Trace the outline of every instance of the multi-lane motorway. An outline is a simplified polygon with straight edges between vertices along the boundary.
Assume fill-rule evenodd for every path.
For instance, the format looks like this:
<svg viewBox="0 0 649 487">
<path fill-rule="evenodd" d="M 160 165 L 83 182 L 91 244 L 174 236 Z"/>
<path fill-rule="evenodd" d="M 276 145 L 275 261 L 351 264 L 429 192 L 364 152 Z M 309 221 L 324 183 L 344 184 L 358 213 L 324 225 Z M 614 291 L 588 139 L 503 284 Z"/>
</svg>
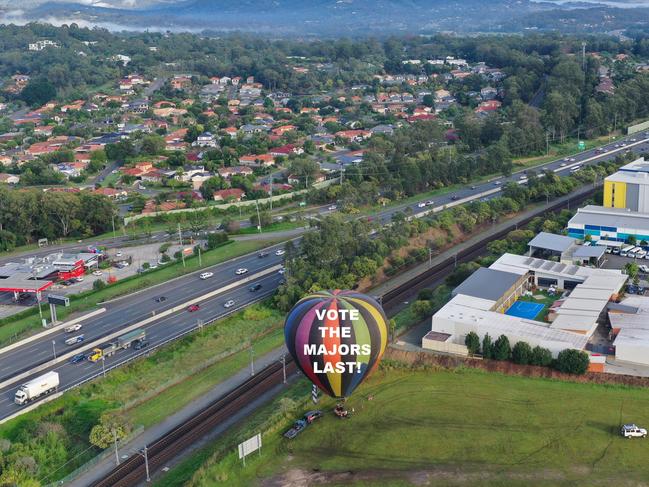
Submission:
<svg viewBox="0 0 649 487">
<path fill-rule="evenodd" d="M 97 341 L 131 325 L 152 317 L 152 313 L 159 314 L 228 285 L 241 282 L 239 286 L 201 301 L 199 310 L 191 313 L 183 309 L 155 320 L 145 326 L 151 347 L 179 336 L 196 327 L 199 321 L 205 322 L 213 320 L 273 292 L 283 277 L 275 271 L 255 281 L 263 285 L 258 292 L 249 292 L 250 276 L 281 264 L 283 258 L 274 252 L 283 246 L 277 245 L 268 249 L 268 255 L 262 258 L 253 253 L 202 271 L 212 271 L 213 277 L 203 280 L 195 273 L 104 305 L 107 311 L 83 322 L 84 343 L 66 347 L 64 340 L 69 336 L 62 331 L 53 333 L 6 352 L 0 354 L 0 383 L 8 384 L 0 390 L 0 419 L 10 416 L 21 408 L 13 403 L 14 392 L 20 384 L 49 370 L 58 370 L 61 380 L 61 388 L 65 389 L 101 373 L 103 366 L 109 368 L 128 360 L 140 352 L 130 349 L 119 352 L 102 363 L 81 362 L 76 364 L 61 362 L 29 376 L 27 372 L 52 360 L 55 353 L 59 356 L 73 350 L 80 352 L 88 350 L 88 342 Z M 393 215 L 410 207 L 414 215 L 461 201 L 468 201 L 485 197 L 485 193 L 492 192 L 491 196 L 497 195 L 499 190 L 510 181 L 517 182 L 524 181 L 524 173 L 520 172 L 479 184 L 469 185 L 452 193 L 433 198 L 435 204 L 422 207 L 418 202 L 389 208 L 377 215 L 377 221 L 389 222 Z M 565 160 L 557 160 L 535 168 L 537 172 L 551 170 L 564 175 L 578 166 L 592 164 L 611 159 L 628 150 L 641 153 L 649 150 L 648 134 L 636 134 L 604 146 L 605 152 L 592 150 L 579 153 Z M 237 304 L 227 310 L 223 305 L 230 298 Z M 248 274 L 236 275 L 235 270 L 242 267 L 248 269 Z M 317 212 L 324 215 L 335 211 L 324 207 Z M 160 296 L 167 298 L 162 303 L 155 300 Z M 26 376 L 12 381 L 19 373 Z"/>
<path fill-rule="evenodd" d="M 153 317 L 153 311 L 156 315 L 234 283 L 241 283 L 239 286 L 199 302 L 200 309 L 191 313 L 185 309 L 153 321 L 145 326 L 150 348 L 197 327 L 198 322 L 206 323 L 270 294 L 277 288 L 283 276 L 277 272 L 272 272 L 258 279 L 250 280 L 250 276 L 278 266 L 284 259 L 274 253 L 283 246 L 278 245 L 268 249 L 268 255 L 263 257 L 253 254 L 232 260 L 201 272 L 211 271 L 215 274 L 207 279 L 201 280 L 197 272 L 103 305 L 107 311 L 82 322 L 83 329 L 68 335 L 63 330 L 50 334 L 19 347 L 0 354 L 0 382 L 6 383 L 16 376 L 53 360 L 55 351 L 58 357 L 71 351 L 84 352 L 88 350 L 87 343 L 99 340 L 121 329 Z M 102 362 L 94 363 L 84 361 L 74 364 L 65 361 L 28 376 L 0 389 L 0 419 L 9 416 L 22 407 L 13 404 L 13 395 L 20 384 L 49 370 L 58 370 L 61 382 L 60 388 L 64 389 L 102 372 L 102 367 L 110 368 L 116 364 L 129 360 L 133 355 L 145 352 L 128 349 L 119 352 Z M 79 334 L 84 334 L 84 342 L 71 346 L 65 346 L 65 339 Z M 250 286 L 259 283 L 263 287 L 254 293 L 249 290 Z M 234 272 L 241 267 L 249 270 L 246 274 L 238 275 Z M 229 300 L 235 300 L 235 306 L 225 309 L 224 304 Z M 162 302 L 156 301 L 162 296 L 166 299 Z"/>
</svg>

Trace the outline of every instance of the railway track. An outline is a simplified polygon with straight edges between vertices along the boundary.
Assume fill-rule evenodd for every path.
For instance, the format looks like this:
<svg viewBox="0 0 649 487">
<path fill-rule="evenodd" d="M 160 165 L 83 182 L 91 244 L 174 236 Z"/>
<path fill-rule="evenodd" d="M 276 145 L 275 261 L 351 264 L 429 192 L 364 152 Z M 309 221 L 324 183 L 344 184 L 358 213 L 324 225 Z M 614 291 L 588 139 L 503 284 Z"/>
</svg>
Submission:
<svg viewBox="0 0 649 487">
<path fill-rule="evenodd" d="M 147 447 L 148 463 L 151 474 L 167 463 L 180 453 L 201 439 L 222 422 L 275 386 L 283 382 L 282 363 L 276 362 L 249 379 L 205 408 L 190 420 L 170 431 Z M 146 478 L 146 468 L 143 454 L 135 454 L 113 469 L 106 477 L 91 485 L 95 487 L 133 487 Z M 287 355 L 286 362 L 286 369 L 287 375 L 295 371 L 296 367 L 291 357 Z"/>
<path fill-rule="evenodd" d="M 279 362 L 269 366 L 204 409 L 189 421 L 177 427 L 161 437 L 147 448 L 149 470 L 154 472 L 187 448 L 205 436 L 218 425 L 247 404 L 283 381 L 282 366 Z M 519 226 L 523 226 L 541 214 L 581 203 L 592 195 L 593 190 L 555 204 L 524 219 L 516 224 L 512 224 L 493 235 L 463 250 L 382 296 L 382 303 L 387 311 L 395 307 L 404 299 L 411 296 L 419 290 L 443 279 L 452 272 L 457 263 L 468 262 L 485 253 L 489 242 L 500 239 Z M 94 487 L 132 487 L 146 478 L 145 460 L 141 454 L 134 454 L 99 481 L 93 484 Z M 296 367 L 291 357 L 287 356 L 286 366 L 287 374 L 295 372 Z"/>
</svg>

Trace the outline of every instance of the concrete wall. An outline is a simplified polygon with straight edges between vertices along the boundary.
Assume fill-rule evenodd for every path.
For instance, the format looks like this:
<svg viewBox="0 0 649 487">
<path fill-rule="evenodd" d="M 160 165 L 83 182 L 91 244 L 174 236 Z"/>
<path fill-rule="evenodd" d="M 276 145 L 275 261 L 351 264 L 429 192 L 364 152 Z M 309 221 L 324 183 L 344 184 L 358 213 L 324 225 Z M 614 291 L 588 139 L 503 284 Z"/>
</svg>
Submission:
<svg viewBox="0 0 649 487">
<path fill-rule="evenodd" d="M 422 348 L 433 351 L 466 357 L 468 356 L 468 348 L 464 345 L 454 343 L 450 340 L 442 342 L 442 341 L 426 339 L 425 336 L 422 340 Z"/>
</svg>

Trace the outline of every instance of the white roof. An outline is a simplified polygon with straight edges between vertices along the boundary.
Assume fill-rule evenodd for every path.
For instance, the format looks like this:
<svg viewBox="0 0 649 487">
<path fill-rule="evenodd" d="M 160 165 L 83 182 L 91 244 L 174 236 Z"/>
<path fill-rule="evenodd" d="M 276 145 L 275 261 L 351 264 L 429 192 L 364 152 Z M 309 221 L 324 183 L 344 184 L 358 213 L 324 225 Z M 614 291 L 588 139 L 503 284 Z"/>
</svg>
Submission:
<svg viewBox="0 0 649 487">
<path fill-rule="evenodd" d="M 592 288 L 587 287 L 584 285 L 578 285 L 570 294 L 570 298 L 596 299 L 610 299 L 611 295 L 610 291 L 606 289 Z"/>
<path fill-rule="evenodd" d="M 609 319 L 613 328 L 636 328 L 649 329 L 649 315 L 645 314 L 614 313 L 608 313 Z"/>
<path fill-rule="evenodd" d="M 613 344 L 616 347 L 625 345 L 637 347 L 649 347 L 649 329 L 643 328 L 622 328 L 618 334 Z"/>
<path fill-rule="evenodd" d="M 576 331 L 582 333 L 585 338 L 589 338 L 597 327 L 597 322 L 596 317 L 588 316 L 584 315 L 584 316 L 565 314 L 561 314 L 552 322 L 551 329 Z"/>
<path fill-rule="evenodd" d="M 496 301 L 480 298 L 459 294 L 454 297 L 452 301 L 459 305 L 463 305 L 468 306 L 473 308 L 487 311 L 491 309 L 494 305 Z"/>
<path fill-rule="evenodd" d="M 620 304 L 636 307 L 641 309 L 645 313 L 649 314 L 649 297 L 639 296 L 627 296 Z"/>
</svg>

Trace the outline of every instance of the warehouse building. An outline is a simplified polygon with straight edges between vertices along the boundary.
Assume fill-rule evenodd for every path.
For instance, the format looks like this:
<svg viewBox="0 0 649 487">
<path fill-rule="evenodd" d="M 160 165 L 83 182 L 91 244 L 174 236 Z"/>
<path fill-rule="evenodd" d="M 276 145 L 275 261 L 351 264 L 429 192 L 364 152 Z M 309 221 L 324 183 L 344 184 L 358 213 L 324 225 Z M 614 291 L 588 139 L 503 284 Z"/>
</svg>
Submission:
<svg viewBox="0 0 649 487">
<path fill-rule="evenodd" d="M 503 334 L 508 337 L 512 345 L 518 341 L 525 341 L 533 347 L 537 345 L 548 349 L 555 355 L 567 348 L 584 349 L 600 322 L 604 320 L 608 302 L 617 297 L 627 278 L 621 271 L 579 266 L 513 254 L 504 254 L 487 269 L 480 268 L 452 292 L 452 299 L 433 316 L 431 330 L 422 341 L 422 347 L 433 350 L 450 352 L 455 346 L 463 346 L 467 333 L 474 332 L 482 339 L 487 333 L 494 339 Z M 542 315 L 545 306 L 528 298 L 536 288 L 564 290 L 564 296 L 556 301 L 547 315 L 547 321 L 536 320 Z"/>
<path fill-rule="evenodd" d="M 609 310 L 608 315 L 615 338 L 614 343 L 616 360 L 649 366 L 649 297 L 633 296 L 625 299 L 618 305 Z"/>
<path fill-rule="evenodd" d="M 604 189 L 603 206 L 590 205 L 578 210 L 577 214 L 571 219 L 568 225 L 568 235 L 573 238 L 584 239 L 588 236 L 594 241 L 604 240 L 622 242 L 628 241 L 630 237 L 634 237 L 638 242 L 645 241 L 649 242 L 649 164 L 643 157 L 622 167 L 615 173 L 605 178 Z"/>
</svg>

